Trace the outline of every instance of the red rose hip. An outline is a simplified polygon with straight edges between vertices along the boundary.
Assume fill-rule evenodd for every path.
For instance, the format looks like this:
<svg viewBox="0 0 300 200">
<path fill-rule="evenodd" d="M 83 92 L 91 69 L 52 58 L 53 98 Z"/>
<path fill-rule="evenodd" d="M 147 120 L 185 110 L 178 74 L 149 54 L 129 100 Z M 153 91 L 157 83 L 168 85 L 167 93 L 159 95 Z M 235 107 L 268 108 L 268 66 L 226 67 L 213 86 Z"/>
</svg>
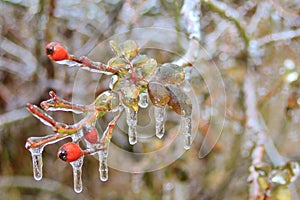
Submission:
<svg viewBox="0 0 300 200">
<path fill-rule="evenodd" d="M 56 61 L 65 60 L 69 58 L 68 52 L 67 51 L 60 43 L 56 42 L 52 42 L 46 45 L 46 53 L 50 59 Z"/>
<path fill-rule="evenodd" d="M 85 155 L 84 154 L 80 147 L 77 143 L 71 142 L 69 142 L 60 147 L 60 148 L 57 155 L 60 159 L 67 162 L 71 162 L 75 161 L 83 155 Z"/>
</svg>

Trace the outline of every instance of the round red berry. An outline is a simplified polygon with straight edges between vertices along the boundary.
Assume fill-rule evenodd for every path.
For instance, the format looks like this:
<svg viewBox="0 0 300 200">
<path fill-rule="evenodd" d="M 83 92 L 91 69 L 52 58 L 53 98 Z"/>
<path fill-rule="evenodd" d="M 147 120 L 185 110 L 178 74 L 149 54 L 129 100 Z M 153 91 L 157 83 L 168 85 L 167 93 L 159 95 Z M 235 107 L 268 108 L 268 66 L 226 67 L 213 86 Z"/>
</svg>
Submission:
<svg viewBox="0 0 300 200">
<path fill-rule="evenodd" d="M 85 129 L 84 132 L 84 138 L 89 142 L 93 144 L 97 142 L 98 140 L 98 132 L 96 128 L 88 128 L 90 129 Z"/>
<path fill-rule="evenodd" d="M 69 57 L 67 50 L 59 43 L 57 42 L 52 42 L 46 45 L 46 53 L 51 60 L 58 61 L 68 59 Z"/>
<path fill-rule="evenodd" d="M 60 159 L 67 162 L 71 162 L 75 161 L 79 158 L 84 154 L 80 147 L 77 143 L 71 142 L 69 142 L 60 147 L 60 148 L 57 155 Z"/>
</svg>

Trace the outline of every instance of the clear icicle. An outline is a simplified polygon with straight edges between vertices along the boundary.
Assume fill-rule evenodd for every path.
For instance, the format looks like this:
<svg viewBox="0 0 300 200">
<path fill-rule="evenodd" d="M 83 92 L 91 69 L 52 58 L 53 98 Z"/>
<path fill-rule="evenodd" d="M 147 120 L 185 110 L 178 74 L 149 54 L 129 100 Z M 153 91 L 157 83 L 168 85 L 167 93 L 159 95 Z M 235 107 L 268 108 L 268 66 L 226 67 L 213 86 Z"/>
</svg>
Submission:
<svg viewBox="0 0 300 200">
<path fill-rule="evenodd" d="M 126 114 L 128 127 L 128 132 L 129 142 L 132 146 L 133 145 L 137 143 L 137 133 L 136 129 L 137 125 L 137 112 L 129 108 L 124 109 L 126 110 Z"/>
<path fill-rule="evenodd" d="M 42 179 L 43 173 L 42 171 L 43 163 L 42 157 L 43 147 L 38 147 L 40 148 L 34 148 L 30 149 L 32 159 L 33 169 L 33 173 L 34 179 L 38 181 Z"/>
<path fill-rule="evenodd" d="M 143 108 L 147 108 L 148 106 L 148 93 L 143 93 L 145 92 L 139 94 L 139 99 L 138 103 L 139 107 Z"/>
<path fill-rule="evenodd" d="M 156 136 L 161 139 L 163 137 L 165 130 L 165 107 L 156 107 L 154 108 L 154 112 L 156 123 Z"/>
<path fill-rule="evenodd" d="M 108 169 L 107 160 L 108 154 L 108 150 L 107 148 L 104 150 L 102 150 L 98 152 L 99 160 L 99 168 L 100 180 L 103 181 L 103 182 L 108 180 Z"/>
<path fill-rule="evenodd" d="M 136 194 L 141 192 L 141 188 L 143 185 L 143 175 L 145 174 L 141 173 L 135 173 L 133 174 L 132 175 L 131 184 L 132 190 L 135 194 L 136 192 Z"/>
<path fill-rule="evenodd" d="M 76 193 L 80 193 L 82 190 L 82 170 L 83 160 L 84 156 L 82 156 L 77 160 L 75 161 L 70 163 L 73 169 L 73 176 L 74 186 L 74 190 Z"/>
<path fill-rule="evenodd" d="M 187 150 L 191 148 L 192 141 L 191 134 L 192 125 L 191 122 L 191 116 L 186 116 L 182 117 L 183 130 L 183 134 L 185 138 L 184 139 L 184 148 Z"/>
</svg>

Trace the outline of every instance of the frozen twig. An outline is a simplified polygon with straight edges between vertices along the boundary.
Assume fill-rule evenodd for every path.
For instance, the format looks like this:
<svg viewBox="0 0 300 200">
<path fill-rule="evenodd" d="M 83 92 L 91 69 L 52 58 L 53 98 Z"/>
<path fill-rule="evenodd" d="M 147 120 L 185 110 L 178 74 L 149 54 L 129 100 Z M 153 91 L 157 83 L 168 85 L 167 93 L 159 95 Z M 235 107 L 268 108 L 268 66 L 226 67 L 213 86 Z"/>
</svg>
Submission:
<svg viewBox="0 0 300 200">
<path fill-rule="evenodd" d="M 292 39 L 300 36 L 300 29 L 295 29 L 297 30 L 290 30 L 277 33 L 273 33 L 260 38 L 255 40 L 256 44 L 260 47 L 272 42 L 276 42 L 276 41 Z"/>
<path fill-rule="evenodd" d="M 262 128 L 259 121 L 259 114 L 257 110 L 257 103 L 254 79 L 251 69 L 247 69 L 249 70 L 246 76 L 245 75 L 244 88 L 245 97 L 246 113 L 247 119 L 246 124 L 247 128 L 251 130 L 255 133 L 256 133 L 256 138 L 257 136 L 255 147 L 252 153 L 252 165 L 250 168 L 250 172 L 249 181 L 251 182 L 250 189 L 250 198 L 254 200 L 257 199 L 260 195 L 260 188 L 257 181 L 258 174 L 255 170 L 253 166 L 263 161 L 263 158 L 265 149 L 264 145 L 266 142 L 266 136 L 265 132 Z"/>
<path fill-rule="evenodd" d="M 232 21 L 238 30 L 245 44 L 245 46 L 248 46 L 249 42 L 250 41 L 243 24 L 240 19 L 239 14 L 237 11 L 230 7 L 226 4 L 222 2 L 214 0 L 205 0 L 207 1 L 202 0 L 202 2 L 208 5 L 212 11 L 216 12 L 217 13 L 230 21 Z"/>
<path fill-rule="evenodd" d="M 173 62 L 173 63 L 183 67 L 186 66 L 192 66 L 192 63 L 196 60 L 199 49 L 199 42 L 201 38 L 200 23 L 200 2 L 196 0 L 186 0 L 181 10 L 182 17 L 183 23 L 184 24 L 186 25 L 186 29 L 189 36 L 189 45 L 185 55 L 180 59 L 176 61 Z"/>
</svg>

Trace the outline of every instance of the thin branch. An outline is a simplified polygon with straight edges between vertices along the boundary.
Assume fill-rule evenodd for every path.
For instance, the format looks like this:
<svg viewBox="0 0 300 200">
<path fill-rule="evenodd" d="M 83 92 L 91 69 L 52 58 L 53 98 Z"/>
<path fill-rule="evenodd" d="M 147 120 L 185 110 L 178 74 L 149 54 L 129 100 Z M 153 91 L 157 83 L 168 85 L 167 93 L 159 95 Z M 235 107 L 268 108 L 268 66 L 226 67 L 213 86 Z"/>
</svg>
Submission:
<svg viewBox="0 0 300 200">
<path fill-rule="evenodd" d="M 258 174 L 255 170 L 253 166 L 263 161 L 263 158 L 265 149 L 264 145 L 266 142 L 266 135 L 259 122 L 259 114 L 257 108 L 256 90 L 255 89 L 254 77 L 250 68 L 249 70 L 246 76 L 245 77 L 244 85 L 245 103 L 247 120 L 246 123 L 247 128 L 255 132 L 256 134 L 256 143 L 254 149 L 252 153 L 252 166 L 250 167 L 250 171 L 249 180 L 251 184 L 250 187 L 250 198 L 254 200 L 258 199 L 260 195 L 260 188 L 258 182 L 257 183 Z"/>
<path fill-rule="evenodd" d="M 276 42 L 276 41 L 292 39 L 300 36 L 300 27 L 299 29 L 286 31 L 281 32 L 277 33 L 273 33 L 265 36 L 258 39 L 254 40 L 256 43 L 258 47 L 259 47 L 263 46 L 272 42 Z"/>
<path fill-rule="evenodd" d="M 200 21 L 200 9 L 201 5 L 199 1 L 195 0 L 186 0 L 181 10 L 182 18 L 183 21 L 186 25 L 186 29 L 188 33 L 189 39 L 189 45 L 185 55 L 181 58 L 178 60 L 173 62 L 173 63 L 183 67 L 190 66 L 192 66 L 192 64 L 196 59 L 198 55 L 199 47 L 199 41 L 201 40 Z"/>
<path fill-rule="evenodd" d="M 242 24 L 237 11 L 230 7 L 226 4 L 222 2 L 214 0 L 202 0 L 202 2 L 209 6 L 210 10 L 211 10 L 217 13 L 228 20 L 233 22 L 236 27 L 238 30 L 244 42 L 246 47 L 248 47 L 250 40 L 247 34 L 246 30 Z"/>
</svg>

